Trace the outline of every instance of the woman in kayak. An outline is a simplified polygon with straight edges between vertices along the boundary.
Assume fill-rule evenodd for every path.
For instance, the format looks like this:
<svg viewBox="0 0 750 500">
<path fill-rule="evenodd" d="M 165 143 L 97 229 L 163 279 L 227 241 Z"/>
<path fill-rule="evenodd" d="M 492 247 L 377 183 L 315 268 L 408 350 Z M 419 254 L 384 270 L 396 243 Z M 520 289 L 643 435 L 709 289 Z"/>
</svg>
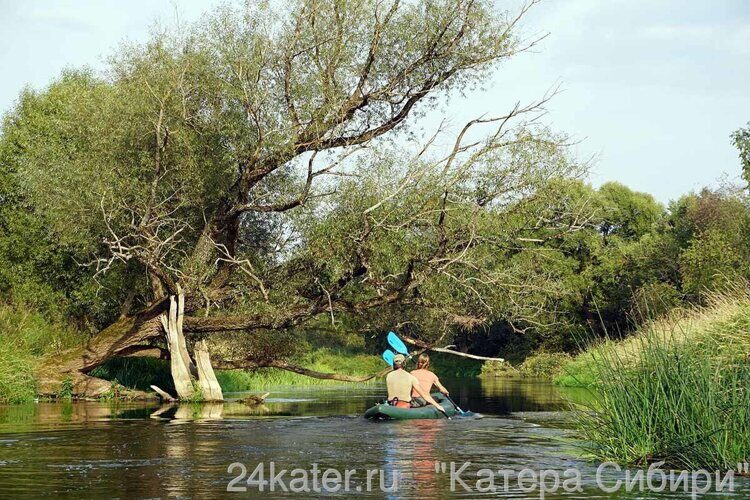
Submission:
<svg viewBox="0 0 750 500">
<path fill-rule="evenodd" d="M 417 368 L 410 373 L 418 380 L 420 385 L 424 392 L 430 394 L 433 385 L 435 385 L 441 393 L 447 396 L 450 395 L 448 391 L 440 382 L 438 377 L 433 372 L 429 370 L 430 362 L 430 356 L 426 353 L 422 353 L 417 360 Z M 412 397 L 418 397 L 419 395 L 416 391 L 412 391 Z"/>
<path fill-rule="evenodd" d="M 393 366 L 393 371 L 386 376 L 386 382 L 388 394 L 388 401 L 391 405 L 402 408 L 411 408 L 412 395 L 413 393 L 422 398 L 428 403 L 432 404 L 436 408 L 445 415 L 445 409 L 433 399 L 428 391 L 424 391 L 420 386 L 418 379 L 404 369 L 405 357 L 401 354 L 394 355 Z"/>
</svg>

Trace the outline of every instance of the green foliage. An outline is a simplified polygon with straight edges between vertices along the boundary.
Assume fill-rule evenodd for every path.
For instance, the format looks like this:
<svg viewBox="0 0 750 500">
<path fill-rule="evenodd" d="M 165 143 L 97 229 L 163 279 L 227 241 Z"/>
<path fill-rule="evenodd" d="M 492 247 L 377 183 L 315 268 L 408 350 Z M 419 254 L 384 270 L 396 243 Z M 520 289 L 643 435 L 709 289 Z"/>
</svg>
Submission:
<svg viewBox="0 0 750 500">
<path fill-rule="evenodd" d="M 750 122 L 746 128 L 740 128 L 731 134 L 732 143 L 738 150 L 743 172 L 743 176 L 746 181 L 750 182 Z"/>
<path fill-rule="evenodd" d="M 520 372 L 512 367 L 513 366 L 506 362 L 490 361 L 484 361 L 480 373 L 480 377 L 493 377 L 512 378 L 520 376 Z"/>
<path fill-rule="evenodd" d="M 519 372 L 526 377 L 539 377 L 552 379 L 562 372 L 563 368 L 571 359 L 570 355 L 563 353 L 551 353 L 541 352 L 527 358 L 518 368 Z"/>
<path fill-rule="evenodd" d="M 557 352 L 539 352 L 530 355 L 521 363 L 515 368 L 507 362 L 485 361 L 482 365 L 480 376 L 485 377 L 516 378 L 539 378 L 552 379 L 558 376 L 562 372 L 565 367 L 569 365 L 572 359 L 569 354 Z"/>
<path fill-rule="evenodd" d="M 0 345 L 0 402 L 18 403 L 32 401 L 36 395 L 36 376 L 35 371 L 38 358 L 44 355 L 53 354 L 81 342 L 84 336 L 67 325 L 48 321 L 39 313 L 31 312 L 25 307 L 0 304 L 0 334 L 2 338 Z"/>
<path fill-rule="evenodd" d="M 743 256 L 740 250 L 733 243 L 734 237 L 716 230 L 711 230 L 704 233 L 698 238 L 692 240 L 689 247 L 680 256 L 681 273 L 685 292 L 698 296 L 707 291 L 719 290 L 737 276 L 737 272 L 742 266 Z"/>
<path fill-rule="evenodd" d="M 747 243 L 750 239 L 750 205 L 742 192 L 704 190 L 697 194 L 689 194 L 672 203 L 667 211 L 650 197 L 613 183 L 603 185 L 598 191 L 582 184 L 560 185 L 561 191 L 574 199 L 587 200 L 591 206 L 589 226 L 546 244 L 551 249 L 544 254 L 546 260 L 534 263 L 541 272 L 554 273 L 554 283 L 558 286 L 556 316 L 552 316 L 548 330 L 537 324 L 531 325 L 531 333 L 536 343 L 531 349 L 572 352 L 578 349 L 581 340 L 591 335 L 621 337 L 632 331 L 645 321 L 656 318 L 675 307 L 688 303 L 703 303 L 711 293 L 731 287 L 734 281 L 750 278 L 750 256 Z"/>
<path fill-rule="evenodd" d="M 66 128 L 83 126 L 66 110 L 96 83 L 88 72 L 67 71 L 44 92 L 23 91 L 16 108 L 4 118 L 0 135 L 0 202 L 0 289 L 16 303 L 38 311 L 57 322 L 69 322 L 71 317 L 84 329 L 95 328 L 112 319 L 121 295 L 117 293 L 118 285 L 131 283 L 128 278 L 116 272 L 98 282 L 92 280 L 93 271 L 79 264 L 91 260 L 88 243 L 69 227 L 59 230 L 45 208 L 48 200 L 34 196 L 32 180 L 46 183 L 60 175 L 47 172 L 36 172 L 34 179 L 29 178 L 28 166 L 41 162 L 61 166 L 72 159 L 80 146 L 73 141 L 74 132 Z M 64 225 L 71 221 L 60 221 Z"/>
<path fill-rule="evenodd" d="M 115 401 L 119 400 L 126 399 L 126 391 L 124 387 L 119 383 L 117 379 L 114 379 L 111 384 L 107 391 L 103 393 L 100 397 L 101 400 L 106 401 Z"/>
<path fill-rule="evenodd" d="M 617 235 L 623 238 L 638 238 L 652 231 L 664 215 L 664 209 L 651 195 L 634 191 L 621 184 L 614 182 L 604 183 L 599 189 L 598 193 L 602 207 L 602 220 L 600 229 L 604 235 Z"/>
<path fill-rule="evenodd" d="M 73 396 L 74 386 L 72 379 L 69 377 L 64 379 L 61 383 L 60 389 L 57 394 L 58 398 L 66 400 L 71 400 Z"/>
</svg>

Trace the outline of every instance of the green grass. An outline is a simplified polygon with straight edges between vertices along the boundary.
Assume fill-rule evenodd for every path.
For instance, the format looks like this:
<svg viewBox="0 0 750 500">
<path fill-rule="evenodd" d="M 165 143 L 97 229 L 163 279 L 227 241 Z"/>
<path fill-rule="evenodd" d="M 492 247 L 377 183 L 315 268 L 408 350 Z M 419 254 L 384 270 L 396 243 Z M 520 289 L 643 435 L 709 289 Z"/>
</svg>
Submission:
<svg viewBox="0 0 750 500">
<path fill-rule="evenodd" d="M 224 391 L 229 392 L 251 391 L 263 389 L 273 386 L 305 386 L 334 385 L 346 383 L 338 381 L 313 378 L 287 371 L 273 368 L 265 368 L 254 371 L 247 371 L 237 370 L 217 372 L 217 378 Z M 377 356 L 352 352 L 348 350 L 344 350 L 321 348 L 308 354 L 294 363 L 309 369 L 326 373 L 337 373 L 356 376 L 363 376 L 378 372 L 387 365 Z"/>
<path fill-rule="evenodd" d="M 604 359 L 615 355 L 625 367 L 636 365 L 644 349 L 644 341 L 666 343 L 674 347 L 686 344 L 711 344 L 718 354 L 723 352 L 731 356 L 738 351 L 747 352 L 750 341 L 744 333 L 750 331 L 750 292 L 737 288 L 728 294 L 714 294 L 709 297 L 707 306 L 698 308 L 682 309 L 675 309 L 666 315 L 643 325 L 636 334 L 618 342 L 607 340 L 591 345 L 583 352 L 563 365 L 562 369 L 555 379 L 556 384 L 572 387 L 589 387 L 597 385 L 600 381 L 598 368 Z"/>
<path fill-rule="evenodd" d="M 568 361 L 553 378 L 555 384 L 565 387 L 581 387 L 588 388 L 597 385 L 599 381 L 599 377 L 596 362 L 595 354 L 589 353 Z"/>
<path fill-rule="evenodd" d="M 174 394 L 174 385 L 171 375 L 168 361 L 153 358 L 139 357 L 113 358 L 106 363 L 92 370 L 91 375 L 105 380 L 116 381 L 126 388 L 150 391 L 150 385 L 155 385 L 168 392 Z"/>
<path fill-rule="evenodd" d="M 0 403 L 21 403 L 33 401 L 36 396 L 36 383 L 35 372 L 37 360 L 42 356 L 60 351 L 81 341 L 84 335 L 64 325 L 51 323 L 39 314 L 33 313 L 20 306 L 0 305 L 0 365 Z"/>
<path fill-rule="evenodd" d="M 515 367 L 506 362 L 487 361 L 482 365 L 480 376 L 485 377 L 510 378 L 540 378 L 553 379 L 561 374 L 566 366 L 570 363 L 572 359 L 570 355 L 565 353 L 554 353 L 540 352 L 528 356 L 522 363 Z"/>
<path fill-rule="evenodd" d="M 718 298 L 709 308 L 681 313 L 648 325 L 635 337 L 624 343 L 604 343 L 574 362 L 575 375 L 586 374 L 595 384 L 590 401 L 576 420 L 587 451 L 597 460 L 642 465 L 663 460 L 671 467 L 690 469 L 730 469 L 750 458 L 750 310 L 748 296 Z"/>
<path fill-rule="evenodd" d="M 36 381 L 34 371 L 35 366 L 34 359 L 14 345 L 3 342 L 0 346 L 0 403 L 22 403 L 32 401 L 36 395 Z"/>
</svg>

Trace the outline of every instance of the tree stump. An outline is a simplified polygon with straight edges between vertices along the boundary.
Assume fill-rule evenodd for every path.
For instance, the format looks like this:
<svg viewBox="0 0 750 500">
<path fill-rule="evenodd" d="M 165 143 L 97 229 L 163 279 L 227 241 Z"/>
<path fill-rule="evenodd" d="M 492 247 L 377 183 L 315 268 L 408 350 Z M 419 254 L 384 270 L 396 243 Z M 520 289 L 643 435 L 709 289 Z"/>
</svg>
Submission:
<svg viewBox="0 0 750 500">
<path fill-rule="evenodd" d="M 178 398 L 172 398 L 169 394 L 155 386 L 151 387 L 165 400 L 175 399 L 182 400 L 199 399 L 203 401 L 223 401 L 223 394 L 210 361 L 208 347 L 205 340 L 198 341 L 194 348 L 195 363 L 190 357 L 183 331 L 184 307 L 185 303 L 183 291 L 178 287 L 178 296 L 170 296 L 169 314 L 162 314 L 160 318 L 166 336 L 168 349 L 170 354 L 170 369 Z M 196 398 L 196 388 L 195 381 L 197 381 L 197 388 L 200 392 L 200 398 Z"/>
</svg>

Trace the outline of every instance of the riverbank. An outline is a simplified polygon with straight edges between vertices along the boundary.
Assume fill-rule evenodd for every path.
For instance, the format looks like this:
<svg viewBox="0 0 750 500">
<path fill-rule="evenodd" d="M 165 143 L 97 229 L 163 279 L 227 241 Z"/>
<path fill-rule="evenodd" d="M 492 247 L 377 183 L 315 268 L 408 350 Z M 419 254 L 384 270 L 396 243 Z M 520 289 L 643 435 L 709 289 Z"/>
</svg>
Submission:
<svg viewBox="0 0 750 500">
<path fill-rule="evenodd" d="M 594 387 L 591 400 L 582 410 L 576 422 L 588 452 L 597 460 L 640 465 L 661 461 L 672 467 L 691 469 L 731 469 L 750 458 L 750 298 L 745 291 L 730 295 L 713 295 L 706 307 L 689 310 L 680 310 L 642 327 L 636 335 L 622 342 L 607 342 L 589 349 L 567 365 L 565 375 L 558 378 L 558 384 Z"/>
<path fill-rule="evenodd" d="M 86 338 L 85 334 L 67 325 L 50 321 L 42 315 L 20 306 L 0 305 L 0 330 L 2 337 L 0 344 L 0 403 L 21 403 L 31 401 L 36 397 L 36 369 L 37 361 L 46 355 L 55 353 L 78 344 Z"/>
<path fill-rule="evenodd" d="M 240 370 L 217 370 L 217 378 L 224 392 L 239 392 L 264 390 L 273 387 L 311 387 L 316 386 L 355 385 L 382 383 L 380 379 L 357 383 L 315 378 L 276 368 L 262 368 L 254 371 Z M 295 364 L 322 373 L 334 373 L 359 377 L 365 377 L 382 371 L 386 366 L 381 356 L 364 353 L 360 349 L 348 347 L 319 347 L 293 360 Z M 94 375 L 109 380 L 114 380 L 128 388 L 148 390 L 152 383 L 171 391 L 172 384 L 168 362 L 147 358 L 121 358 L 113 360 L 106 365 L 95 370 Z M 440 377 L 451 378 L 476 378 L 482 370 L 482 362 L 448 355 L 437 354 L 432 356 L 432 368 Z"/>
<path fill-rule="evenodd" d="M 66 324 L 51 321 L 39 314 L 20 306 L 0 305 L 0 331 L 4 337 L 0 347 L 0 403 L 18 404 L 33 401 L 37 396 L 36 366 L 40 359 L 84 342 L 88 335 Z M 321 373 L 334 373 L 364 377 L 378 372 L 387 366 L 379 355 L 367 353 L 364 347 L 359 345 L 332 345 L 315 348 L 291 360 L 298 365 Z M 117 382 L 116 388 L 135 389 L 149 391 L 152 383 L 171 392 L 173 384 L 167 361 L 150 358 L 114 358 L 92 372 L 94 376 Z M 235 370 L 228 371 L 218 370 L 217 377 L 224 392 L 258 391 L 273 387 L 297 387 L 341 385 L 346 382 L 314 378 L 275 368 L 264 368 L 253 371 Z M 482 370 L 482 362 L 448 355 L 435 354 L 433 358 L 433 369 L 439 376 L 451 378 L 477 377 Z M 63 398 L 69 397 L 70 388 L 61 386 L 59 396 Z"/>
</svg>

